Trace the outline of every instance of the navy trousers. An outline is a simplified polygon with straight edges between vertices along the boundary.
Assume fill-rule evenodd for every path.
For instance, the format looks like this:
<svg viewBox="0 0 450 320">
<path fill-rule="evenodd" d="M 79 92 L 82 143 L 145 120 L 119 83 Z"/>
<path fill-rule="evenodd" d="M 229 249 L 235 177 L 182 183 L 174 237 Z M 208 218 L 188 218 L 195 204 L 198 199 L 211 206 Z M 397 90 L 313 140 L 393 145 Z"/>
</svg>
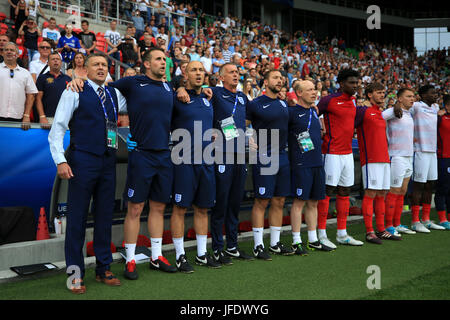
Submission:
<svg viewBox="0 0 450 320">
<path fill-rule="evenodd" d="M 88 214 L 91 197 L 93 198 L 94 230 L 94 236 L 93 240 L 96 259 L 96 274 L 103 274 L 109 268 L 112 261 L 111 244 L 111 237 L 112 219 L 114 208 L 116 173 L 116 158 L 115 151 L 109 149 L 103 156 L 98 156 L 87 152 L 76 150 L 71 150 L 68 159 L 68 163 L 72 170 L 74 177 L 69 180 L 68 193 L 68 211 L 65 244 L 65 258 L 67 267 L 74 265 L 80 268 L 81 276 L 83 279 L 85 271 L 84 259 L 82 250 L 84 245 L 87 216 Z"/>
<path fill-rule="evenodd" d="M 223 238 L 223 224 L 225 223 L 226 238 L 227 244 L 227 248 L 237 247 L 237 238 L 240 206 L 244 195 L 245 182 L 247 173 L 246 164 L 225 164 L 221 165 L 215 165 L 216 187 L 216 203 L 212 210 L 210 221 L 210 225 L 212 240 L 212 250 L 223 250 L 224 243 Z"/>
<path fill-rule="evenodd" d="M 435 200 L 436 210 L 441 211 L 447 211 L 447 213 L 450 213 L 450 158 L 438 158 L 438 178 L 436 191 L 435 196 Z"/>
</svg>

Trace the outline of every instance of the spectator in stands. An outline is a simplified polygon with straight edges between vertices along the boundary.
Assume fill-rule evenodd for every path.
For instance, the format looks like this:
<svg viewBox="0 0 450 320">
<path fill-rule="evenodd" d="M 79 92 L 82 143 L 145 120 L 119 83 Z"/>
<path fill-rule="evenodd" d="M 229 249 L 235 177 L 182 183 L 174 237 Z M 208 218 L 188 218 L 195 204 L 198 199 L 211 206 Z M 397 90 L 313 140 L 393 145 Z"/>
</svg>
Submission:
<svg viewBox="0 0 450 320">
<path fill-rule="evenodd" d="M 35 83 L 39 75 L 40 75 L 48 71 L 48 63 L 47 65 L 49 55 L 52 51 L 52 40 L 45 38 L 38 44 L 39 59 L 30 62 L 29 70 L 32 76 Z"/>
<path fill-rule="evenodd" d="M 148 25 L 151 30 L 152 35 L 156 38 L 158 34 L 159 33 L 158 28 L 156 25 L 154 16 L 151 16 L 151 17 L 150 21 Z"/>
<path fill-rule="evenodd" d="M 139 39 L 142 35 L 144 33 L 145 27 L 145 22 L 143 17 L 141 17 L 140 12 L 139 10 L 135 10 L 133 13 L 133 15 L 131 18 L 136 29 L 136 38 Z"/>
<path fill-rule="evenodd" d="M 207 49 L 203 51 L 203 55 L 200 59 L 200 60 L 203 64 L 206 74 L 208 75 L 212 73 L 212 66 L 211 51 Z"/>
<path fill-rule="evenodd" d="M 145 21 L 148 22 L 147 9 L 147 5 L 149 5 L 148 0 L 136 0 L 138 10 Z"/>
<path fill-rule="evenodd" d="M 55 52 L 48 55 L 48 61 L 49 71 L 44 74 L 40 74 L 37 80 L 36 84 L 38 91 L 36 99 L 36 108 L 39 115 L 39 122 L 45 127 L 52 124 L 53 120 L 59 100 L 64 90 L 66 89 L 67 83 L 71 81 L 71 77 L 62 73 L 61 70 L 62 62 L 60 54 Z"/>
<path fill-rule="evenodd" d="M 10 5 L 10 19 L 14 20 L 15 16 L 15 10 L 18 4 L 19 0 L 8 0 L 8 1 Z"/>
<path fill-rule="evenodd" d="M 194 38 L 195 30 L 194 28 L 190 28 L 186 35 L 183 36 L 183 39 L 185 39 L 185 44 L 188 48 L 189 47 L 193 44 Z"/>
<path fill-rule="evenodd" d="M 79 40 L 72 34 L 73 27 L 70 25 L 66 25 L 65 30 L 66 31 L 65 35 L 60 38 L 57 45 L 57 51 L 61 54 L 63 63 L 63 70 L 67 69 L 68 65 L 73 59 L 75 55 L 81 47 Z"/>
<path fill-rule="evenodd" d="M 122 60 L 123 62 L 131 67 L 135 66 L 138 60 L 138 51 L 137 46 L 138 45 L 134 44 L 134 39 L 128 34 L 124 35 L 124 39 L 119 45 L 116 49 L 120 51 L 122 55 Z"/>
<path fill-rule="evenodd" d="M 118 50 L 114 50 L 118 47 L 121 42 L 121 36 L 120 34 L 117 30 L 116 32 L 117 22 L 114 20 L 110 22 L 110 29 L 106 30 L 105 35 L 105 40 L 108 46 L 107 49 L 107 54 L 117 60 L 120 60 L 120 54 Z M 108 66 L 110 67 L 112 63 L 110 59 L 108 59 Z"/>
<path fill-rule="evenodd" d="M 132 76 L 136 76 L 137 74 L 136 70 L 135 69 L 130 67 L 131 68 L 127 68 L 123 74 L 123 77 Z"/>
<path fill-rule="evenodd" d="M 3 48 L 6 43 L 10 42 L 10 41 L 9 37 L 5 34 L 1 34 L 0 37 L 0 63 L 4 61 L 3 54 Z"/>
<path fill-rule="evenodd" d="M 24 21 L 18 32 L 19 37 L 24 37 L 24 45 L 26 49 L 27 47 L 28 53 L 28 67 L 34 59 L 36 54 L 38 54 L 38 38 L 42 35 L 36 23 L 33 18 L 29 17 Z"/>
<path fill-rule="evenodd" d="M 160 47 L 164 52 L 166 55 L 166 81 L 169 82 L 171 81 L 173 72 L 174 70 L 174 64 L 167 51 L 165 45 L 161 45 Z"/>
<path fill-rule="evenodd" d="M 216 47 L 214 50 L 214 56 L 212 59 L 213 70 L 213 74 L 216 74 L 219 70 L 222 65 L 226 63 L 225 62 L 223 58 L 219 48 Z"/>
<path fill-rule="evenodd" d="M 42 30 L 42 35 L 44 38 L 48 38 L 54 41 L 55 44 L 58 43 L 59 39 L 61 36 L 61 35 L 58 28 L 57 27 L 55 18 L 51 17 L 49 20 L 49 23 L 47 27 Z"/>
<path fill-rule="evenodd" d="M 31 17 L 35 20 L 37 25 L 39 24 L 39 17 L 41 16 L 46 20 L 48 20 L 45 14 L 40 5 L 39 0 L 24 0 L 26 1 L 29 12 L 29 17 Z"/>
<path fill-rule="evenodd" d="M 252 101 L 255 97 L 256 99 L 255 91 L 252 87 L 252 79 L 250 78 L 246 80 L 245 81 L 243 87 L 243 92 L 247 97 L 249 101 Z"/>
<path fill-rule="evenodd" d="M 24 21 L 28 18 L 29 14 L 29 10 L 25 0 L 19 0 L 15 10 L 15 30 L 16 36 L 18 35 L 18 31 L 22 25 Z"/>
<path fill-rule="evenodd" d="M 92 53 L 93 53 L 97 43 L 95 34 L 93 32 L 89 31 L 89 23 L 86 19 L 81 22 L 82 31 L 79 33 L 74 35 L 76 35 L 76 36 L 80 41 L 81 46 L 84 50 L 87 56 L 88 55 Z"/>
<path fill-rule="evenodd" d="M 34 96 L 38 91 L 31 75 L 28 70 L 27 70 L 17 65 L 17 58 L 19 54 L 18 48 L 16 44 L 8 41 L 3 47 L 3 52 L 4 62 L 0 63 L 0 121 L 12 121 L 19 122 L 21 121 L 26 124 L 30 124 L 30 113 L 31 113 L 34 101 Z M 27 129 L 26 125 L 22 128 Z"/>
<path fill-rule="evenodd" d="M 189 62 L 190 61 L 182 61 L 180 64 L 180 66 L 181 74 L 174 77 L 171 82 L 174 89 L 175 90 L 177 90 L 181 85 L 181 87 L 185 87 L 185 73 L 186 67 Z"/>
<path fill-rule="evenodd" d="M 233 53 L 229 50 L 229 44 L 226 42 L 224 42 L 222 48 L 222 52 L 223 60 L 227 63 L 231 62 L 232 57 Z"/>
<path fill-rule="evenodd" d="M 73 79 L 82 78 L 80 79 L 86 80 L 87 78 L 87 70 L 85 66 L 86 57 L 83 53 L 79 52 L 77 52 L 72 60 L 69 68 L 66 73 L 67 75 Z"/>
</svg>

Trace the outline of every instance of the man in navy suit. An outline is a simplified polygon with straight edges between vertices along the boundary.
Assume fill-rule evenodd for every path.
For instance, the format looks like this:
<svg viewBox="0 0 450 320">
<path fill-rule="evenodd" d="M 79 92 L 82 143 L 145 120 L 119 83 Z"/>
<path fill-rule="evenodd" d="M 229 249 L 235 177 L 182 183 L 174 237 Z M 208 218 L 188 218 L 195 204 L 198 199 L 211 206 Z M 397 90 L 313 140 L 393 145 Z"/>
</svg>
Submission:
<svg viewBox="0 0 450 320">
<path fill-rule="evenodd" d="M 57 173 L 60 178 L 69 180 L 68 199 L 68 212 L 65 245 L 66 271 L 72 281 L 68 281 L 68 289 L 75 294 L 81 294 L 85 292 L 86 288 L 83 281 L 85 271 L 83 251 L 86 224 L 91 198 L 93 198 L 94 228 L 94 250 L 96 257 L 96 280 L 111 286 L 117 286 L 121 283 L 110 270 L 112 255 L 110 247 L 111 239 L 112 218 L 114 207 L 116 172 L 117 126 L 117 116 L 119 112 L 126 110 L 126 100 L 117 89 L 109 88 L 104 84 L 108 71 L 107 59 L 105 55 L 96 53 L 89 56 L 86 61 L 87 73 L 86 90 L 78 93 L 67 90 L 63 93 L 58 104 L 53 124 L 48 138 L 53 159 L 57 167 Z M 67 129 L 70 129 L 70 142 L 68 158 L 64 157 L 63 139 Z"/>
</svg>

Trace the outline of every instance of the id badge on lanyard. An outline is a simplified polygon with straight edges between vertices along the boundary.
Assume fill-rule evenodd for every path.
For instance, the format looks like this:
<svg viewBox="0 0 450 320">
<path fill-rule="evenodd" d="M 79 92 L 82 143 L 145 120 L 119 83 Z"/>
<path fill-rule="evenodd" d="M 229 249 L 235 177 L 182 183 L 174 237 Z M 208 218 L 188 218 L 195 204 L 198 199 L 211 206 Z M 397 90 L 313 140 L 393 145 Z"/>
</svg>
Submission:
<svg viewBox="0 0 450 320">
<path fill-rule="evenodd" d="M 220 123 L 221 129 L 225 137 L 226 141 L 239 137 L 239 133 L 238 131 L 233 117 L 235 113 L 238 100 L 238 94 L 236 94 L 236 97 L 234 106 L 233 111 L 231 116 L 224 119 L 220 121 Z"/>
<path fill-rule="evenodd" d="M 308 152 L 312 150 L 314 150 L 314 145 L 313 141 L 312 141 L 309 133 L 310 125 L 311 125 L 312 113 L 313 112 L 310 108 L 310 114 L 309 121 L 307 129 L 307 131 L 302 132 L 296 136 L 299 147 L 301 152 L 303 153 Z"/>
</svg>

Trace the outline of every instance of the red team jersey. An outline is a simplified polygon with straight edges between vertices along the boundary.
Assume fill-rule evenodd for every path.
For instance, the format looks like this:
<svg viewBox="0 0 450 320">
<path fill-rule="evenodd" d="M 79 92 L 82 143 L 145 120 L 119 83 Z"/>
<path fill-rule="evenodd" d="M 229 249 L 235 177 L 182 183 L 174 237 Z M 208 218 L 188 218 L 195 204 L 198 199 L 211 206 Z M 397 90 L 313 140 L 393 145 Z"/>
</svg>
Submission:
<svg viewBox="0 0 450 320">
<path fill-rule="evenodd" d="M 357 132 L 358 143 L 360 154 L 360 159 L 361 167 L 368 163 L 390 163 L 388 148 L 388 145 L 386 131 L 386 123 L 382 116 L 382 110 L 376 105 L 369 107 L 358 107 L 356 112 L 355 125 Z"/>
<path fill-rule="evenodd" d="M 438 118 L 438 152 L 437 154 L 438 158 L 450 158 L 450 114 L 446 113 Z"/>
<path fill-rule="evenodd" d="M 340 155 L 352 153 L 352 140 L 354 132 L 354 123 L 356 112 L 356 98 L 345 93 L 336 93 L 323 97 L 318 104 L 319 113 L 324 115 L 324 121 L 326 129 L 326 133 L 323 138 L 322 149 L 322 154 L 336 154 Z"/>
</svg>

